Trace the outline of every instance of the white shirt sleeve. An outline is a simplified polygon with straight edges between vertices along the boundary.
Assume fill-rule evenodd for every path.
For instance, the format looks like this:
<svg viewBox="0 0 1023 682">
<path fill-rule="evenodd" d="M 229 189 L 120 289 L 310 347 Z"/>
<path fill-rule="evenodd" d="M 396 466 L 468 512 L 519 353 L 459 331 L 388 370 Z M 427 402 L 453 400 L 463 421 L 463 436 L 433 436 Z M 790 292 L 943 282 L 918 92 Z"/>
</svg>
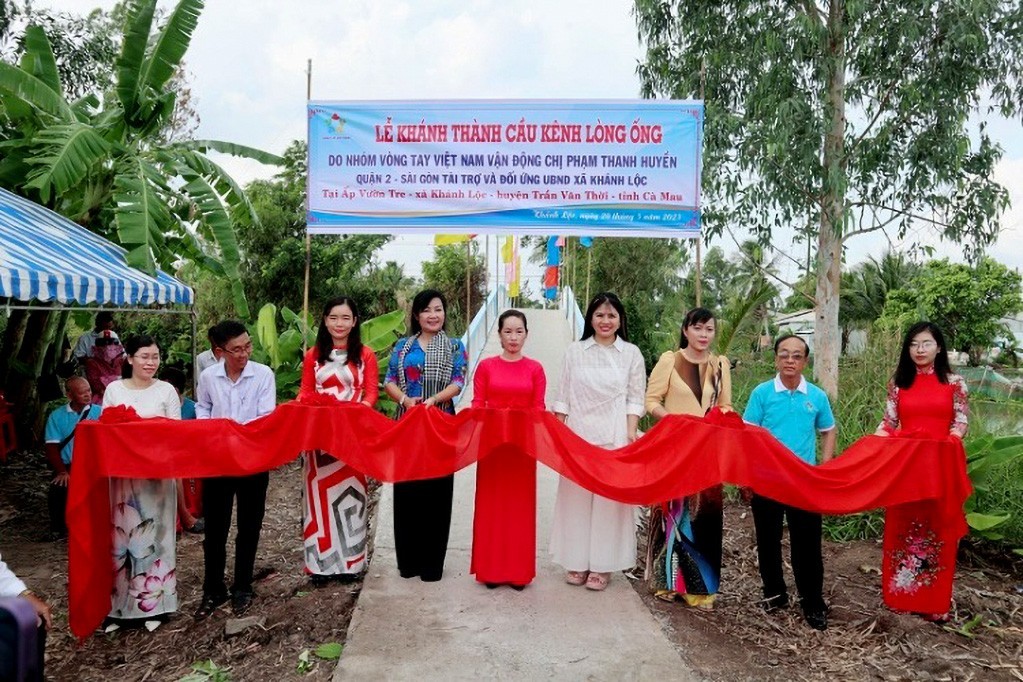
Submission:
<svg viewBox="0 0 1023 682">
<path fill-rule="evenodd" d="M 18 596 L 27 589 L 25 583 L 18 578 L 0 558 L 0 597 L 14 597 Z"/>
</svg>

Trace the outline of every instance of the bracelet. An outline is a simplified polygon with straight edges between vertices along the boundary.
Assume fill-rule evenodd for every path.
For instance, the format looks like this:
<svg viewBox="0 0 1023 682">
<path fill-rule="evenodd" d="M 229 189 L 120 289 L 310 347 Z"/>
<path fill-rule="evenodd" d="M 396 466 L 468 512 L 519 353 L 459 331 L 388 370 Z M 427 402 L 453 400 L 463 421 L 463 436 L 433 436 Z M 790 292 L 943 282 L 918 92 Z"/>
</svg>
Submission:
<svg viewBox="0 0 1023 682">
<path fill-rule="evenodd" d="M 399 401 L 399 406 L 405 408 L 404 403 L 407 398 L 407 395 L 403 394 L 402 395 Z"/>
</svg>

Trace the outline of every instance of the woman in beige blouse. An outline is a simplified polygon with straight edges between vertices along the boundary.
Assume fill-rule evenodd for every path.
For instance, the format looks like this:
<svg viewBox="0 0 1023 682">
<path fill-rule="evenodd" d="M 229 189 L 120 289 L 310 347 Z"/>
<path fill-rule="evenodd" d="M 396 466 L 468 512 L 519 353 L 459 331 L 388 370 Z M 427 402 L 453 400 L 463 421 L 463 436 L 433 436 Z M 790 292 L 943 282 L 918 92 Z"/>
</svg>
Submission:
<svg viewBox="0 0 1023 682">
<path fill-rule="evenodd" d="M 654 513 L 651 531 L 654 535 L 647 570 L 660 597 L 671 600 L 680 598 L 690 605 L 710 609 L 717 592 L 721 566 L 723 519 L 722 514 L 722 488 L 719 484 L 694 496 L 662 503 L 660 514 Z M 715 405 L 725 411 L 731 409 L 730 363 L 726 357 L 712 354 L 710 350 L 716 332 L 715 319 L 712 312 L 704 308 L 694 308 L 687 313 L 682 325 L 679 351 L 663 353 L 650 375 L 646 397 L 646 410 L 657 421 L 670 414 L 702 416 Z"/>
</svg>

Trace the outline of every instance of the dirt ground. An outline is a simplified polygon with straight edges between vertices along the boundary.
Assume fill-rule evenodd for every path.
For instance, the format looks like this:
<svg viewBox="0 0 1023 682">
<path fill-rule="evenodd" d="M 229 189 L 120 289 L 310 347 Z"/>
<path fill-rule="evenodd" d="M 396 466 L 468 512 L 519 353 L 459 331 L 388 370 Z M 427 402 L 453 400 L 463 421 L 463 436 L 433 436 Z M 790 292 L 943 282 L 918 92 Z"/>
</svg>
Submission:
<svg viewBox="0 0 1023 682">
<path fill-rule="evenodd" d="M 941 626 L 889 611 L 880 604 L 880 542 L 825 543 L 826 597 L 832 607 L 829 630 L 820 634 L 804 625 L 797 607 L 767 616 L 759 609 L 760 585 L 756 567 L 751 515 L 743 504 L 727 506 L 723 591 L 714 611 L 702 611 L 656 600 L 639 580 L 633 584 L 686 660 L 708 680 L 1023 680 L 1023 558 L 985 557 L 966 546 L 957 575 L 953 624 Z M 330 680 L 335 661 L 319 660 L 313 652 L 324 643 L 343 642 L 362 583 L 313 587 L 302 573 L 299 543 L 301 470 L 297 461 L 271 474 L 268 510 L 256 566 L 258 599 L 248 615 L 266 618 L 262 624 L 230 638 L 224 632 L 231 613 L 225 608 L 201 624 L 191 618 L 200 601 L 202 562 L 201 536 L 183 535 L 178 545 L 179 614 L 155 632 L 133 631 L 95 635 L 78 647 L 67 629 L 66 543 L 47 538 L 45 462 L 40 453 L 22 453 L 0 468 L 0 551 L 7 562 L 54 606 L 55 626 L 47 646 L 47 675 L 56 680 L 178 680 L 190 673 L 194 664 L 210 660 L 227 676 L 200 675 L 198 680 Z"/>
<path fill-rule="evenodd" d="M 747 506 L 735 502 L 725 508 L 725 542 L 720 596 L 711 612 L 665 602 L 651 596 L 641 580 L 633 584 L 685 659 L 708 680 L 736 681 L 755 680 L 934 680 L 1023 680 L 1023 561 L 978 555 L 970 546 L 963 547 L 954 590 L 953 621 L 944 627 L 913 616 L 893 613 L 881 605 L 881 541 L 824 544 L 825 598 L 831 607 L 828 631 L 818 632 L 805 625 L 798 606 L 768 615 L 757 605 L 762 593 L 757 565 L 752 516 Z M 796 595 L 787 561 L 786 576 L 791 595 Z M 783 556 L 788 557 L 787 541 Z"/>
<path fill-rule="evenodd" d="M 256 564 L 256 600 L 247 615 L 266 619 L 263 623 L 232 637 L 225 636 L 225 624 L 233 617 L 226 606 L 204 622 L 196 622 L 192 616 L 201 599 L 202 563 L 202 535 L 181 535 L 177 548 L 177 575 L 180 611 L 155 632 L 123 631 L 110 634 L 98 633 L 78 647 L 67 626 L 67 542 L 49 540 L 46 504 L 47 476 L 43 455 L 22 452 L 0 468 L 0 552 L 11 567 L 54 607 L 55 623 L 47 644 L 47 678 L 80 682 L 106 680 L 177 680 L 192 672 L 192 665 L 210 660 L 232 680 L 330 680 L 337 661 L 320 660 L 313 652 L 324 643 L 343 643 L 362 582 L 314 587 L 302 573 L 301 536 L 301 464 L 297 461 L 272 472 L 265 519 Z M 228 573 L 233 565 L 233 541 L 229 543 Z M 199 679 L 219 680 L 228 678 L 202 675 Z"/>
</svg>

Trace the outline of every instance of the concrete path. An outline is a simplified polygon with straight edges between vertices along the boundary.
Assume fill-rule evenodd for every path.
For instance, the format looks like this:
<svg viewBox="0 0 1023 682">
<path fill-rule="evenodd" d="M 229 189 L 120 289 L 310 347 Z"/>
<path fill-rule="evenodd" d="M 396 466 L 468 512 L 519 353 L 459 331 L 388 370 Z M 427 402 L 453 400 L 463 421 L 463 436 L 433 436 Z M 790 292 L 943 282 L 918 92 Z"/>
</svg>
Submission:
<svg viewBox="0 0 1023 682">
<path fill-rule="evenodd" d="M 456 473 L 453 519 L 444 579 L 436 584 L 399 578 L 394 555 L 392 486 L 385 485 L 378 508 L 374 556 L 349 630 L 346 645 L 333 680 L 468 680 L 491 679 L 528 680 L 697 680 L 696 676 L 684 663 L 622 573 L 614 575 L 606 592 L 598 593 L 565 584 L 562 569 L 550 562 L 547 546 L 558 476 L 541 464 L 538 473 L 538 576 L 522 593 L 505 586 L 491 591 L 476 582 L 469 572 L 475 477 L 475 466 Z M 530 337 L 524 352 L 544 364 L 548 380 L 548 405 L 556 393 L 564 349 L 571 339 L 560 311 L 529 310 Z M 490 336 L 484 356 L 500 353 L 496 332 Z M 466 396 L 463 405 L 471 403 L 471 394 Z"/>
</svg>

